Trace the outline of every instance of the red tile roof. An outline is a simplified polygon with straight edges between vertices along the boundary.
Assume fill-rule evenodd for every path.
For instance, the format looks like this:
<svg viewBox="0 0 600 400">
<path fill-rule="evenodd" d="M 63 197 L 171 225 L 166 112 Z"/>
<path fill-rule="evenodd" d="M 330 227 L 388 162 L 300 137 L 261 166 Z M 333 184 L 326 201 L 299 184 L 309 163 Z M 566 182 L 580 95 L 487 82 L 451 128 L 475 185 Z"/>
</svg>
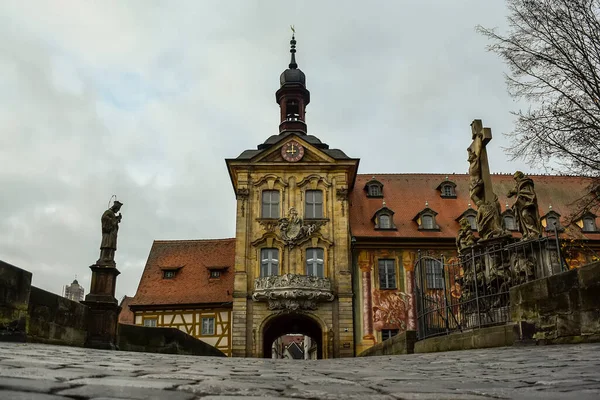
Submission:
<svg viewBox="0 0 600 400">
<path fill-rule="evenodd" d="M 351 231 L 354 237 L 409 238 L 455 238 L 460 226 L 456 220 L 468 208 L 468 204 L 472 202 L 469 196 L 469 175 L 463 174 L 358 174 L 353 191 L 349 194 Z M 530 175 L 534 182 L 537 195 L 540 215 L 544 216 L 549 210 L 549 206 L 563 218 L 575 211 L 573 203 L 586 193 L 586 189 L 592 181 L 591 177 Z M 515 198 L 508 198 L 506 194 L 514 187 L 515 183 L 512 174 L 500 174 L 491 176 L 495 191 L 504 212 L 507 203 L 512 206 Z M 441 231 L 419 231 L 416 223 L 412 219 L 426 207 L 426 201 L 431 209 L 437 212 L 436 221 Z M 375 230 L 372 218 L 376 211 L 382 207 L 383 200 L 387 207 L 395 212 L 393 219 L 397 230 Z M 373 177 L 383 184 L 383 198 L 368 198 L 364 186 Z M 456 198 L 442 198 L 437 188 L 447 178 L 456 184 Z M 600 240 L 600 233 L 585 233 L 584 236 L 590 239 Z"/>
<path fill-rule="evenodd" d="M 127 324 L 134 325 L 134 313 L 130 310 L 129 305 L 134 298 L 130 296 L 124 296 L 120 304 L 121 310 L 118 317 L 118 323 L 123 324 Z"/>
<path fill-rule="evenodd" d="M 234 276 L 235 239 L 229 239 L 154 241 L 135 296 L 131 304 L 132 306 L 165 305 L 189 305 L 201 303 L 225 303 L 232 302 Z M 210 267 L 229 267 L 221 272 L 221 277 L 216 279 L 209 279 Z M 172 270 L 180 267 L 174 277 L 169 279 L 163 278 L 163 269 Z"/>
</svg>

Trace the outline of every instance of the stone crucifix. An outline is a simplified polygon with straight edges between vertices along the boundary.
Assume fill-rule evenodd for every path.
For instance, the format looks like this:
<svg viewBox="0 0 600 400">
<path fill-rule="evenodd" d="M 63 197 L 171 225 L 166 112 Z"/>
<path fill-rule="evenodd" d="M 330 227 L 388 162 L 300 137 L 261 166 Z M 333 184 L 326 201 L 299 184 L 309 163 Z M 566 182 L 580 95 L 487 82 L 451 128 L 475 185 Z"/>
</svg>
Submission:
<svg viewBox="0 0 600 400">
<path fill-rule="evenodd" d="M 482 239 L 488 239 L 504 235 L 500 214 L 500 205 L 497 197 L 493 190 L 487 154 L 486 146 L 492 138 L 491 128 L 484 128 L 481 120 L 476 119 L 471 124 L 472 142 L 467 150 L 468 154 L 470 182 L 469 189 L 471 198 L 477 207 L 478 214 L 477 219 L 478 231 Z"/>
</svg>

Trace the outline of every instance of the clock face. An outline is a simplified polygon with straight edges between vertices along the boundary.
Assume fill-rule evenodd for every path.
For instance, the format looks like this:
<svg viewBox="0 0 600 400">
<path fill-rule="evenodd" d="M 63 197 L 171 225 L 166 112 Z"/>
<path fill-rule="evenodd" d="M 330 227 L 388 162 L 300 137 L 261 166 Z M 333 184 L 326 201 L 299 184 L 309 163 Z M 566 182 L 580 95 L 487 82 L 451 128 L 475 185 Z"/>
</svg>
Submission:
<svg viewBox="0 0 600 400">
<path fill-rule="evenodd" d="M 289 162 L 297 162 L 301 160 L 304 154 L 304 150 L 303 146 L 296 141 L 292 140 L 283 145 L 281 149 L 281 154 L 284 159 Z"/>
</svg>

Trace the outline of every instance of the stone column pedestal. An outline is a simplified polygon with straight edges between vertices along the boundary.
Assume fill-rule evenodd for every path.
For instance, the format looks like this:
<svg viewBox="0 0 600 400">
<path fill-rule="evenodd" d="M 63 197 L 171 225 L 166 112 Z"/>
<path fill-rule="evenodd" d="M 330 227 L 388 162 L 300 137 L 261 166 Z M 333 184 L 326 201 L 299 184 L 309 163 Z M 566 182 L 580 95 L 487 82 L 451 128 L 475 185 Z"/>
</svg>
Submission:
<svg viewBox="0 0 600 400">
<path fill-rule="evenodd" d="M 115 267 L 109 266 L 95 265 L 90 266 L 92 273 L 91 290 L 82 303 L 88 307 L 87 325 L 88 333 L 86 343 L 86 347 L 101 349 L 108 349 L 113 350 L 117 349 L 117 334 L 118 316 L 121 309 L 115 296 L 116 278 L 120 273 Z"/>
</svg>

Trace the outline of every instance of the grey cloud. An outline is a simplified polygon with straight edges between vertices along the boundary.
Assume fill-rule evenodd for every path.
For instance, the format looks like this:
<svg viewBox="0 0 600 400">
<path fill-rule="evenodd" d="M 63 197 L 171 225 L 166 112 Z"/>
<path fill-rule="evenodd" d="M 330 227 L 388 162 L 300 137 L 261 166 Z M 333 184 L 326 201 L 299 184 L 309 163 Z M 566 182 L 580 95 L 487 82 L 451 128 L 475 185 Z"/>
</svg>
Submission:
<svg viewBox="0 0 600 400">
<path fill-rule="evenodd" d="M 521 163 L 509 163 L 500 148 L 507 143 L 501 133 L 511 130 L 513 102 L 505 92 L 502 63 L 485 49 L 486 41 L 475 33 L 474 25 L 504 26 L 505 7 L 501 2 L 461 1 L 400 1 L 348 2 L 322 1 L 241 1 L 233 2 L 72 2 L 58 10 L 52 3 L 8 2 L 1 3 L 0 46 L 0 185 L 3 189 L 0 211 L 0 258 L 34 272 L 34 284 L 56 293 L 77 274 L 82 284 L 89 288 L 89 267 L 99 255 L 100 217 L 112 193 L 125 203 L 116 259 L 121 270 L 116 295 L 134 294 L 153 239 L 230 238 L 235 232 L 235 199 L 223 160 L 255 146 L 277 131 L 279 113 L 274 97 L 280 73 L 289 63 L 289 24 L 296 24 L 299 66 L 305 71 L 312 101 L 308 108 L 308 130 L 329 144 L 361 159 L 361 172 L 465 172 L 470 120 L 480 118 L 496 133 L 489 152 L 493 171 L 531 170 Z"/>
</svg>

